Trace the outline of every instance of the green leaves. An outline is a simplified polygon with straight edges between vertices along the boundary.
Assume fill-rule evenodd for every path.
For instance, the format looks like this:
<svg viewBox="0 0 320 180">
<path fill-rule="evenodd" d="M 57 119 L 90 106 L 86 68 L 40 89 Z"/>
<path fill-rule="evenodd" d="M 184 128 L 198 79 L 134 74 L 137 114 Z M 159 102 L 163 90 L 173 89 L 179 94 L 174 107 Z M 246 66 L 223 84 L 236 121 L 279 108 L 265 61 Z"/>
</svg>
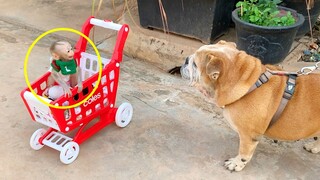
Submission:
<svg viewBox="0 0 320 180">
<path fill-rule="evenodd" d="M 263 13 L 267 13 L 271 11 L 271 8 L 267 8 L 263 10 Z"/>
<path fill-rule="evenodd" d="M 273 0 L 274 4 L 279 4 L 283 1 L 280 0 Z"/>
<path fill-rule="evenodd" d="M 249 17 L 250 22 L 255 22 L 259 21 L 259 18 L 256 16 L 252 16 L 254 15 L 250 16 Z"/>
<path fill-rule="evenodd" d="M 295 23 L 295 20 L 291 13 L 292 12 L 280 10 L 282 11 L 280 12 L 277 6 L 277 4 L 281 3 L 281 0 L 242 0 L 244 1 L 239 1 L 235 6 L 241 9 L 238 13 L 239 17 L 244 21 L 261 26 L 286 26 L 291 25 Z"/>
</svg>

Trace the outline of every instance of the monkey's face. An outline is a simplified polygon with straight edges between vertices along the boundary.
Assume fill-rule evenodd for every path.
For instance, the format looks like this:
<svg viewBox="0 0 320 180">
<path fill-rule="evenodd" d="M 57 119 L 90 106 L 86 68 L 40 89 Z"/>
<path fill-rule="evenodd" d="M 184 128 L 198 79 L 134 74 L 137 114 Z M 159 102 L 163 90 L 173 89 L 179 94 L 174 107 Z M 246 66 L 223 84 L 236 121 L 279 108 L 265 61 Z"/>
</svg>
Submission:
<svg viewBox="0 0 320 180">
<path fill-rule="evenodd" d="M 56 49 L 56 53 L 55 53 L 58 57 L 58 59 L 64 60 L 68 61 L 66 60 L 72 60 L 74 55 L 74 53 L 73 49 L 69 43 L 65 42 L 63 42 L 63 43 L 57 46 Z"/>
</svg>

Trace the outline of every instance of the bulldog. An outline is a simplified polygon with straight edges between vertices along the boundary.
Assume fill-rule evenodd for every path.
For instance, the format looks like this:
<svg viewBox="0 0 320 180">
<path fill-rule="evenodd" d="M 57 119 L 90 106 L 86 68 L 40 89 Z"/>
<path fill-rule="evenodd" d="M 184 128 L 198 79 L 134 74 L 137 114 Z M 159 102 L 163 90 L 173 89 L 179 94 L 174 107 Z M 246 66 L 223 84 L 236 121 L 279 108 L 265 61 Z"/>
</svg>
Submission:
<svg viewBox="0 0 320 180">
<path fill-rule="evenodd" d="M 250 55 L 243 51 L 238 50 L 234 42 L 219 41 L 217 44 L 201 46 L 195 53 L 188 57 L 185 63 L 181 68 L 181 74 L 190 77 L 191 84 L 195 86 L 208 98 L 217 106 L 223 108 L 223 115 L 228 122 L 232 129 L 238 133 L 240 141 L 238 155 L 225 161 L 224 166 L 231 171 L 241 171 L 251 159 L 262 135 L 273 139 L 280 140 L 297 140 L 320 136 L 320 75 L 313 73 L 306 75 L 293 74 L 295 83 L 293 86 L 289 80 L 289 75 L 281 71 L 278 67 L 270 65 L 263 65 L 260 60 Z M 320 152 L 320 140 L 305 144 L 303 148 L 312 153 L 316 153 Z M 291 96 L 287 99 L 284 107 L 281 105 L 289 88 Z M 282 110 L 280 114 L 276 115 L 276 111 L 282 106 Z M 266 72 L 270 73 L 266 77 Z M 291 91 L 294 86 L 294 92 Z"/>
</svg>

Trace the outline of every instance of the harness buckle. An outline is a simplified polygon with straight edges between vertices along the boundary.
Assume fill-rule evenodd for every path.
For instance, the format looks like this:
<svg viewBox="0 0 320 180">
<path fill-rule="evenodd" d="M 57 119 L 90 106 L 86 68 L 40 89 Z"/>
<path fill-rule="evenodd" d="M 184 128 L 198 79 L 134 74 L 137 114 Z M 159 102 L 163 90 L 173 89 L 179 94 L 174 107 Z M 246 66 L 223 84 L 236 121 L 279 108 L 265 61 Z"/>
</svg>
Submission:
<svg viewBox="0 0 320 180">
<path fill-rule="evenodd" d="M 290 100 L 293 94 L 294 94 L 295 88 L 295 81 L 297 76 L 295 75 L 289 75 L 287 82 L 287 85 L 285 91 L 283 95 L 283 99 L 284 98 L 288 100 Z"/>
<path fill-rule="evenodd" d="M 264 84 L 265 83 L 269 80 L 268 76 L 264 73 L 260 76 L 259 80 Z"/>
<path fill-rule="evenodd" d="M 259 87 L 263 84 L 267 82 L 268 82 L 269 79 L 267 75 L 265 74 L 269 71 L 266 72 L 261 74 L 258 80 L 255 84 L 258 88 Z"/>
</svg>

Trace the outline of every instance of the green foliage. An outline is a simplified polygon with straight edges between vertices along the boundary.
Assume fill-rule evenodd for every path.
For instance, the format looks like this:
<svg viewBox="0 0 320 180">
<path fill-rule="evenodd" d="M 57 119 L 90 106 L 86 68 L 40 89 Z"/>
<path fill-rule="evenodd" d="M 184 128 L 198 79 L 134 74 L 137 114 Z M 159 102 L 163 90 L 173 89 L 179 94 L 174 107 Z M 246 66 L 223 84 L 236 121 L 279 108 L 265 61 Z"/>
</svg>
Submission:
<svg viewBox="0 0 320 180">
<path fill-rule="evenodd" d="M 286 26 L 293 25 L 296 21 L 294 17 L 292 15 L 290 11 L 279 10 L 277 6 L 282 1 L 280 0 L 242 0 L 244 1 L 239 1 L 236 5 L 236 7 L 240 7 L 240 11 L 238 13 L 240 19 L 249 23 L 255 24 L 261 26 Z"/>
</svg>

